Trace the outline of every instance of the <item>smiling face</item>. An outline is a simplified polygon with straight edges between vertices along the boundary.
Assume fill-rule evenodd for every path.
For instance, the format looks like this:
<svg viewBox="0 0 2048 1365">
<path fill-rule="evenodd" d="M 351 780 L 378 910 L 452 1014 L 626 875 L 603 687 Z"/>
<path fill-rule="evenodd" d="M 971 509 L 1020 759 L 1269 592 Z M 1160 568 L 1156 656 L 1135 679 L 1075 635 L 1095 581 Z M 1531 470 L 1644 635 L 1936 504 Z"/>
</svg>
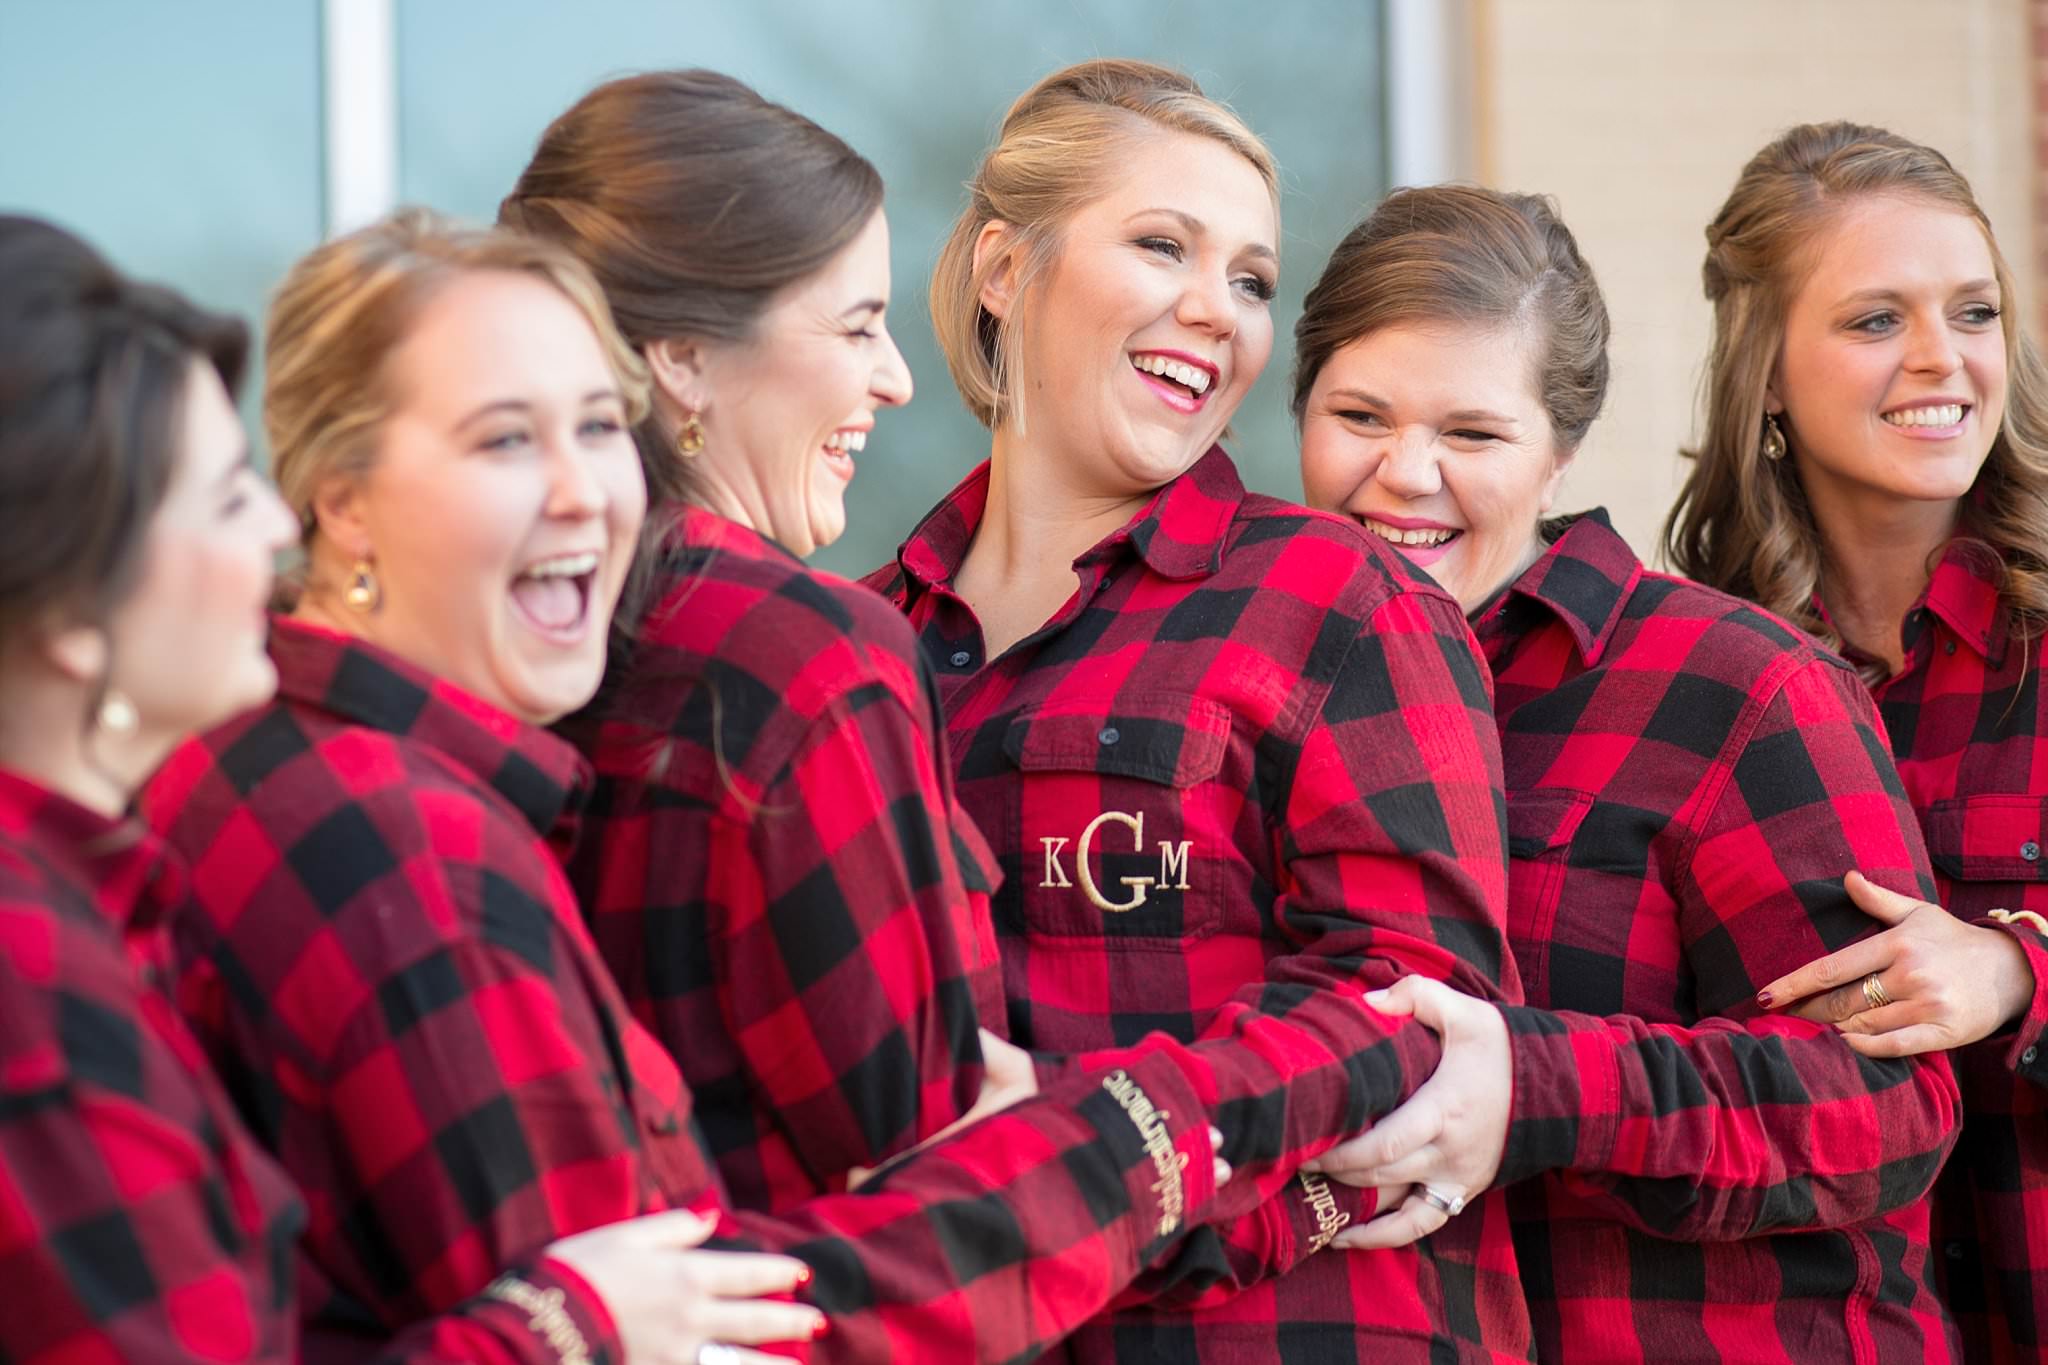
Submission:
<svg viewBox="0 0 2048 1365">
<path fill-rule="evenodd" d="M 347 560 L 365 553 L 373 562 L 383 601 L 367 616 L 341 611 L 342 622 L 420 666 L 522 719 L 543 724 L 587 702 L 602 678 L 608 621 L 624 580 L 645 508 L 645 493 L 619 386 L 590 322 L 568 298 L 538 277 L 511 271 L 475 269 L 440 287 L 385 362 L 394 408 L 377 433 L 376 461 L 361 482 L 321 499 L 321 532 Z"/>
<path fill-rule="evenodd" d="M 1349 517 L 1396 547 L 1472 611 L 1494 595 L 1535 556 L 1539 521 L 1551 508 L 1572 453 L 1559 445 L 1536 387 L 1530 334 L 1520 328 L 1396 325 L 1378 330 L 1335 351 L 1316 377 L 1303 413 L 1301 463 L 1305 499 L 1311 506 Z"/>
<path fill-rule="evenodd" d="M 1993 260 L 1982 230 L 1971 216 L 1920 198 L 1878 194 L 1843 208 L 1817 243 L 1812 270 L 1788 307 L 1783 349 L 1765 402 L 1783 424 L 1791 457 L 1818 516 L 1862 505 L 1953 502 L 1969 491 L 2004 420 L 2007 360 Z"/>
<path fill-rule="evenodd" d="M 1195 135 L 1164 131 L 1142 134 L 1113 178 L 1111 191 L 1081 208 L 1065 226 L 1056 263 L 1029 295 L 1014 374 L 1029 444 L 1060 462 L 1064 481 L 1079 491 L 1122 498 L 1161 486 L 1186 470 L 1215 442 L 1269 359 L 1273 337 L 1269 303 L 1277 282 L 1277 227 L 1272 196 L 1255 166 L 1223 144 Z M 1008 305 L 999 278 L 983 305 L 999 315 Z"/>
<path fill-rule="evenodd" d="M 879 408 L 907 404 L 913 392 L 911 375 L 885 324 L 891 284 L 887 218 L 877 211 L 855 239 L 817 273 L 783 291 L 764 311 L 746 343 L 701 344 L 703 362 L 692 404 L 705 408 L 706 450 L 699 460 L 705 474 L 728 495 L 714 499 L 720 510 L 739 513 L 756 529 L 802 557 L 837 540 L 846 527 L 845 495 Z"/>
<path fill-rule="evenodd" d="M 106 626 L 112 654 L 107 683 L 133 703 L 140 724 L 136 746 L 160 755 L 185 736 L 268 700 L 277 682 L 265 646 L 274 554 L 297 541 L 297 523 L 265 480 L 249 465 L 247 438 L 217 372 L 195 360 L 180 407 L 175 463 L 163 500 L 150 522 L 136 589 L 115 609 Z"/>
</svg>

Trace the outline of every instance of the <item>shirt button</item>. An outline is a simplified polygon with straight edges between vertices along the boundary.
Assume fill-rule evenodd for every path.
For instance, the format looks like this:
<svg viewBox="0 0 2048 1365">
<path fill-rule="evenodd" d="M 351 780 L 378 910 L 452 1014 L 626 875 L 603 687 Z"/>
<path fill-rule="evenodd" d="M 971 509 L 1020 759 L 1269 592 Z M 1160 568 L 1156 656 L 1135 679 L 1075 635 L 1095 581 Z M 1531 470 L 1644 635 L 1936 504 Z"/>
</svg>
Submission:
<svg viewBox="0 0 2048 1365">
<path fill-rule="evenodd" d="M 1946 1256 L 1953 1260 L 1960 1260 L 1965 1256 L 1965 1250 L 1963 1244 L 1959 1241 L 1952 1241 L 1946 1243 L 1944 1249 Z"/>
<path fill-rule="evenodd" d="M 2023 1065 L 2031 1065 L 2036 1061 L 2038 1054 L 2038 1046 L 2030 1046 L 2022 1052 L 2021 1061 Z"/>
<path fill-rule="evenodd" d="M 1115 745 L 1120 739 L 1120 731 L 1114 726 L 1103 728 L 1098 735 L 1099 742 L 1105 745 Z"/>
<path fill-rule="evenodd" d="M 2040 860 L 2041 848 L 2038 842 L 2030 840 L 2022 844 L 2019 851 L 2019 855 L 2024 861 L 2033 862 Z"/>
<path fill-rule="evenodd" d="M 960 668 L 965 668 L 972 662 L 971 652 L 964 650 L 954 651 L 950 658 L 950 662 L 953 667 Z"/>
<path fill-rule="evenodd" d="M 1955 641 L 1951 640 L 1945 643 L 1944 651 L 1948 655 L 1952 655 L 1956 653 L 1957 645 Z"/>
</svg>

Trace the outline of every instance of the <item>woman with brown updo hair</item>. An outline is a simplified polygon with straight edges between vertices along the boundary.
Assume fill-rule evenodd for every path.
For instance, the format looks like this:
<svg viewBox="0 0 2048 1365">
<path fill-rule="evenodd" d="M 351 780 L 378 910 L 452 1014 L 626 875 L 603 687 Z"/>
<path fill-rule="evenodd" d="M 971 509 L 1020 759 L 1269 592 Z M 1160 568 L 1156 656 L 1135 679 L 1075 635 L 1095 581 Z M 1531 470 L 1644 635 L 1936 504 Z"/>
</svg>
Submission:
<svg viewBox="0 0 2048 1365">
<path fill-rule="evenodd" d="M 1874 705 L 1842 661 L 1752 604 L 1643 567 L 1601 510 L 1550 518 L 1562 478 L 1606 397 L 1608 313 L 1592 271 L 1549 200 L 1470 186 L 1396 190 L 1336 248 L 1298 323 L 1294 393 L 1307 498 L 1388 541 L 1458 595 L 1491 669 L 1504 768 L 1510 860 L 1508 934 L 1529 1003 L 1498 1009 L 1422 978 L 1396 985 L 1382 1009 L 1412 1011 L 1446 1039 L 1443 1062 L 1417 1097 L 1320 1164 L 1346 1181 L 1421 1189 L 1398 1212 L 1339 1236 L 1339 1245 L 1383 1245 L 1433 1231 L 1445 1219 L 1426 1194 L 1506 1185 L 1541 1359 L 1742 1361 L 1852 1359 L 1867 1341 L 1880 1359 L 1949 1359 L 1953 1329 L 1930 1286 L 1927 1192 L 1954 1138 L 1956 1085 L 1939 1058 L 1870 1063 L 1825 1024 L 1771 1017 L 1754 999 L 1759 983 L 1871 927 L 1837 880 L 1854 863 L 1907 890 L 1931 885 L 1916 825 L 1882 745 Z"/>
<path fill-rule="evenodd" d="M 562 728 L 594 763 L 598 780 L 569 871 L 598 945 L 636 1015 L 679 1061 L 728 1190 L 740 1207 L 786 1210 L 935 1135 L 971 1111 L 984 1086 L 983 1022 L 1002 1027 L 987 895 L 998 873 L 951 792 L 931 676 L 903 620 L 872 593 L 801 562 L 844 529 L 844 494 L 880 409 L 909 401 L 912 380 L 887 330 L 889 236 L 878 173 L 839 138 L 728 76 L 702 70 L 653 73 L 601 84 L 549 126 L 499 217 L 568 248 L 597 276 L 623 332 L 652 373 L 652 409 L 633 429 L 651 495 L 648 583 L 636 618 L 623 622 L 603 692 Z M 992 1037 L 985 1048 L 1001 1067 L 990 1103 L 1030 1091 L 1029 1063 Z"/>
<path fill-rule="evenodd" d="M 1747 163 L 1708 229 L 1704 284 L 1715 313 L 1705 432 L 1665 537 L 1673 562 L 1696 577 L 1778 611 L 1850 658 L 1876 697 L 1906 791 L 1925 833 L 1943 909 L 1849 877 L 1851 894 L 1889 929 L 1763 987 L 1762 1002 L 1835 1022 L 1860 1052 L 1881 1059 L 1951 1048 L 1966 1115 L 1955 1153 L 1936 1190 L 1937 1273 L 1972 1359 L 2048 1359 L 2048 1062 L 2039 1045 L 2048 1019 L 2048 860 L 2048 700 L 2040 685 L 2048 628 L 2048 376 L 2020 326 L 2014 281 L 1967 181 L 1939 152 L 1882 129 L 1837 122 L 1792 128 Z"/>
</svg>

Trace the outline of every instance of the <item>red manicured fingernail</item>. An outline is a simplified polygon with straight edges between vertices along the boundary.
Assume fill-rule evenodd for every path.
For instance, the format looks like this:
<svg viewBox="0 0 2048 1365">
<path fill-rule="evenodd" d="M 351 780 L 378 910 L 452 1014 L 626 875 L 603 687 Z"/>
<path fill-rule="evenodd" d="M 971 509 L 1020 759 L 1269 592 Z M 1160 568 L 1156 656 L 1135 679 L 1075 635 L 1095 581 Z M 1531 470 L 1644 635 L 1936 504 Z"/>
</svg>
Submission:
<svg viewBox="0 0 2048 1365">
<path fill-rule="evenodd" d="M 1757 999 L 1760 1005 L 1765 1008 L 1771 1008 L 1774 1004 L 1774 998 L 1771 992 L 1766 990 L 1758 992 Z"/>
<path fill-rule="evenodd" d="M 796 1288 L 807 1288 L 812 1282 L 814 1278 L 814 1271 L 807 1265 L 802 1265 L 797 1272 Z"/>
<path fill-rule="evenodd" d="M 825 1337 L 830 1331 L 830 1319 L 821 1316 L 816 1323 L 811 1334 L 814 1340 Z"/>
</svg>

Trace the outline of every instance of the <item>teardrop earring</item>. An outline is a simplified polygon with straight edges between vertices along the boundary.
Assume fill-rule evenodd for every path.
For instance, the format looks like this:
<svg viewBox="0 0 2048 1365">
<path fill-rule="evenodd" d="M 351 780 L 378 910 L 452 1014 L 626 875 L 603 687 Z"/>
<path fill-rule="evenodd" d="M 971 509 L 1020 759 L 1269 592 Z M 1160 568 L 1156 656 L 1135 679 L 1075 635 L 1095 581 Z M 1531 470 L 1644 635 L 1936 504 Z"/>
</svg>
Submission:
<svg viewBox="0 0 2048 1365">
<path fill-rule="evenodd" d="M 1766 414 L 1764 420 L 1764 429 L 1761 441 L 1761 452 L 1765 458 L 1774 462 L 1783 460 L 1787 452 L 1787 444 L 1781 429 L 1773 414 Z"/>
<path fill-rule="evenodd" d="M 675 436 L 675 447 L 679 456 L 685 460 L 694 459 L 702 453 L 706 444 L 706 435 L 699 408 L 688 408 Z"/>
<path fill-rule="evenodd" d="M 358 558 L 352 567 L 350 577 L 342 596 L 345 605 L 357 613 L 367 614 L 375 611 L 381 602 L 381 588 L 375 576 L 372 564 L 365 558 Z"/>
</svg>

